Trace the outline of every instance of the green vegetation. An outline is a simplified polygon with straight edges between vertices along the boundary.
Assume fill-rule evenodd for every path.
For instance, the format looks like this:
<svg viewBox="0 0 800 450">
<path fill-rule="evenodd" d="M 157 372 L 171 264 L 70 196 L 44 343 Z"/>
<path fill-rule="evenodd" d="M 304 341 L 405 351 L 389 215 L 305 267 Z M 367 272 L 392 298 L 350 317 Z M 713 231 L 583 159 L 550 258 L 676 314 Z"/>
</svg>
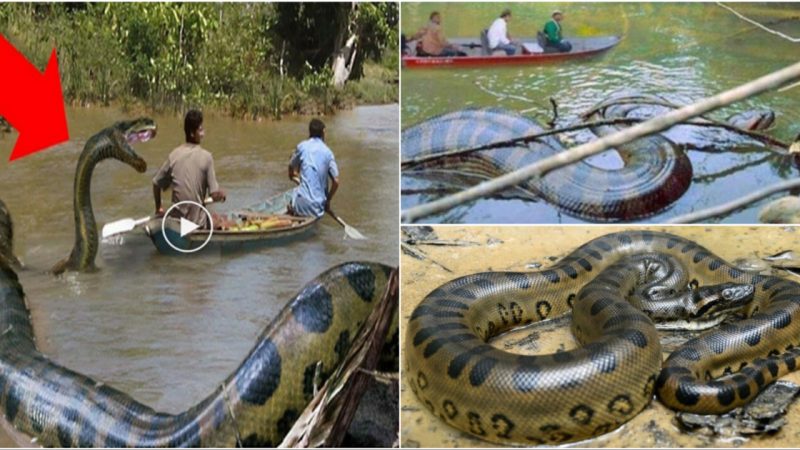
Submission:
<svg viewBox="0 0 800 450">
<path fill-rule="evenodd" d="M 0 32 L 40 69 L 45 66 L 53 47 L 57 48 L 63 89 L 68 102 L 81 105 L 102 104 L 142 105 L 153 110 L 182 110 L 195 106 L 211 107 L 241 118 L 280 117 L 285 113 L 324 114 L 356 104 L 396 102 L 398 98 L 397 24 L 398 10 L 396 3 L 64 3 L 55 4 L 2 3 L 0 7 Z M 334 88 L 332 63 L 348 36 L 357 36 L 355 56 L 347 83 L 341 88 Z"/>
</svg>

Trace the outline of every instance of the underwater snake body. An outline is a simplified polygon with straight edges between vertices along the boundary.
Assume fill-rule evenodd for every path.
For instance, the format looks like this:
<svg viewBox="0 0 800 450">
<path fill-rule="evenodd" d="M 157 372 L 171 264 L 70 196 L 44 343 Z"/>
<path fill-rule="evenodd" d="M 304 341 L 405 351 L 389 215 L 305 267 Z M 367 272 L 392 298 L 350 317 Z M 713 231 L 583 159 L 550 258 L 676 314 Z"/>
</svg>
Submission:
<svg viewBox="0 0 800 450">
<path fill-rule="evenodd" d="M 586 243 L 547 270 L 527 273 L 495 272 L 480 273 L 455 279 L 434 290 L 416 307 L 408 323 L 405 346 L 406 380 L 423 405 L 446 423 L 482 439 L 503 443 L 554 444 L 582 439 L 609 432 L 632 418 L 651 401 L 654 391 L 669 408 L 705 414 L 720 414 L 749 402 L 769 383 L 797 367 L 800 349 L 800 283 L 741 271 L 693 241 L 665 233 L 637 231 L 609 234 Z M 505 352 L 486 343 L 492 337 L 514 327 L 559 316 L 572 310 L 572 330 L 581 347 L 548 355 L 526 356 Z M 647 308 L 650 315 L 683 314 L 680 319 L 690 322 L 711 318 L 710 326 L 722 320 L 725 313 L 741 309 L 752 316 L 735 324 L 725 324 L 685 343 L 662 364 L 661 347 L 652 320 L 639 307 Z M 709 300 L 700 300 L 699 290 L 689 290 L 678 300 L 645 303 L 640 300 L 644 293 L 678 294 L 687 276 L 693 286 L 721 285 L 723 294 Z M 671 269 L 665 272 L 670 288 L 640 283 L 672 264 L 683 269 L 684 277 L 673 277 Z"/>
<path fill-rule="evenodd" d="M 391 267 L 372 263 L 346 263 L 327 271 L 304 287 L 265 330 L 240 367 L 206 398 L 184 412 L 174 415 L 157 412 L 120 391 L 54 363 L 37 350 L 22 288 L 14 271 L 0 263 L 0 329 L 5 330 L 0 337 L 0 411 L 15 429 L 36 438 L 36 445 L 68 447 L 76 446 L 115 447 L 195 447 L 276 446 L 292 426 L 313 394 L 317 363 L 322 362 L 324 381 L 347 353 L 351 342 L 386 288 Z"/>
<path fill-rule="evenodd" d="M 648 136 L 617 148 L 625 163 L 625 168 L 610 170 L 599 168 L 584 160 L 557 169 L 523 183 L 519 187 L 549 202 L 569 215 L 592 221 L 625 221 L 639 219 L 655 214 L 671 204 L 683 195 L 690 186 L 693 173 L 691 162 L 682 149 L 660 134 Z M 451 150 L 471 148 L 539 133 L 545 131 L 536 121 L 507 110 L 496 108 L 470 108 L 434 117 L 403 131 L 401 145 L 403 161 Z M 453 156 L 424 164 L 406 174 L 422 174 L 431 167 L 445 167 L 483 178 L 493 178 L 531 164 L 564 151 L 564 145 L 551 134 L 529 143 Z M 612 119 L 641 118 L 641 104 L 621 103 L 611 99 L 593 108 L 594 114 L 583 119 Z M 731 118 L 731 124 L 749 129 L 768 126 L 773 122 L 762 115 L 770 115 L 774 120 L 774 113 L 769 111 L 738 115 Z M 599 137 L 619 131 L 619 126 L 603 125 L 590 128 Z M 662 101 L 658 97 L 638 96 L 639 101 Z"/>
<path fill-rule="evenodd" d="M 95 269 L 94 263 L 99 244 L 97 228 L 91 202 L 91 180 L 95 166 L 104 159 L 114 158 L 121 161 L 143 174 L 148 164 L 131 148 L 132 143 L 147 141 L 156 135 L 156 123 L 150 118 L 141 118 L 131 121 L 118 122 L 92 136 L 85 144 L 77 165 L 74 182 L 73 203 L 75 227 L 75 242 L 69 257 L 53 266 L 52 273 L 59 274 L 67 270 L 80 271 L 91 271 Z"/>
</svg>

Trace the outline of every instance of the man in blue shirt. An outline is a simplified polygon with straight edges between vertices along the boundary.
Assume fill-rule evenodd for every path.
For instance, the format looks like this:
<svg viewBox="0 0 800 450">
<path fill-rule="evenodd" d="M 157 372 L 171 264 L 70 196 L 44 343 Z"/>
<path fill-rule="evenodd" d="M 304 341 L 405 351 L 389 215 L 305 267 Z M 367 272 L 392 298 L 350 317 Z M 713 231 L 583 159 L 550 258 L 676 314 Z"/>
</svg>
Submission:
<svg viewBox="0 0 800 450">
<path fill-rule="evenodd" d="M 302 142 L 298 145 L 290 160 L 288 174 L 290 179 L 296 181 L 299 175 L 299 185 L 293 192 L 289 213 L 298 216 L 310 216 L 321 217 L 330 208 L 330 202 L 337 190 L 339 185 L 338 178 L 339 174 L 333 153 L 324 142 L 324 123 L 318 119 L 312 119 L 309 125 L 309 139 Z M 332 181 L 328 190 L 328 177 Z"/>
</svg>

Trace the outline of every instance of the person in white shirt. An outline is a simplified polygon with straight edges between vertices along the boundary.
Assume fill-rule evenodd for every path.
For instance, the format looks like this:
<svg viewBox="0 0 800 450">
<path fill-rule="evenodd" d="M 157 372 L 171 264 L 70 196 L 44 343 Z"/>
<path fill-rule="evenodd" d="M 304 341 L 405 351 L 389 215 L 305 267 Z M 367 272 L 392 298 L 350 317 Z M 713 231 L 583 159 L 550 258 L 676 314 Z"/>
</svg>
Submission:
<svg viewBox="0 0 800 450">
<path fill-rule="evenodd" d="M 505 9 L 501 14 L 492 24 L 488 30 L 487 35 L 490 51 L 501 50 L 505 51 L 507 55 L 513 55 L 516 51 L 516 47 L 507 31 L 507 23 L 511 18 L 512 15 L 510 9 Z"/>
</svg>

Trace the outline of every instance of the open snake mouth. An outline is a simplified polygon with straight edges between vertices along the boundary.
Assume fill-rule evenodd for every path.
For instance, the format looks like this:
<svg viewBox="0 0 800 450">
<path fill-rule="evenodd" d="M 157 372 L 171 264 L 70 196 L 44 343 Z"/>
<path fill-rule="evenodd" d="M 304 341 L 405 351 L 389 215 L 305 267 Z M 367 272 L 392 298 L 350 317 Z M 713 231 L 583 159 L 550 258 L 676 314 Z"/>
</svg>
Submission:
<svg viewBox="0 0 800 450">
<path fill-rule="evenodd" d="M 129 144 L 134 144 L 142 142 L 146 142 L 152 139 L 156 136 L 157 132 L 157 128 L 154 126 L 148 126 L 143 128 L 132 130 L 126 133 L 126 139 Z"/>
</svg>

